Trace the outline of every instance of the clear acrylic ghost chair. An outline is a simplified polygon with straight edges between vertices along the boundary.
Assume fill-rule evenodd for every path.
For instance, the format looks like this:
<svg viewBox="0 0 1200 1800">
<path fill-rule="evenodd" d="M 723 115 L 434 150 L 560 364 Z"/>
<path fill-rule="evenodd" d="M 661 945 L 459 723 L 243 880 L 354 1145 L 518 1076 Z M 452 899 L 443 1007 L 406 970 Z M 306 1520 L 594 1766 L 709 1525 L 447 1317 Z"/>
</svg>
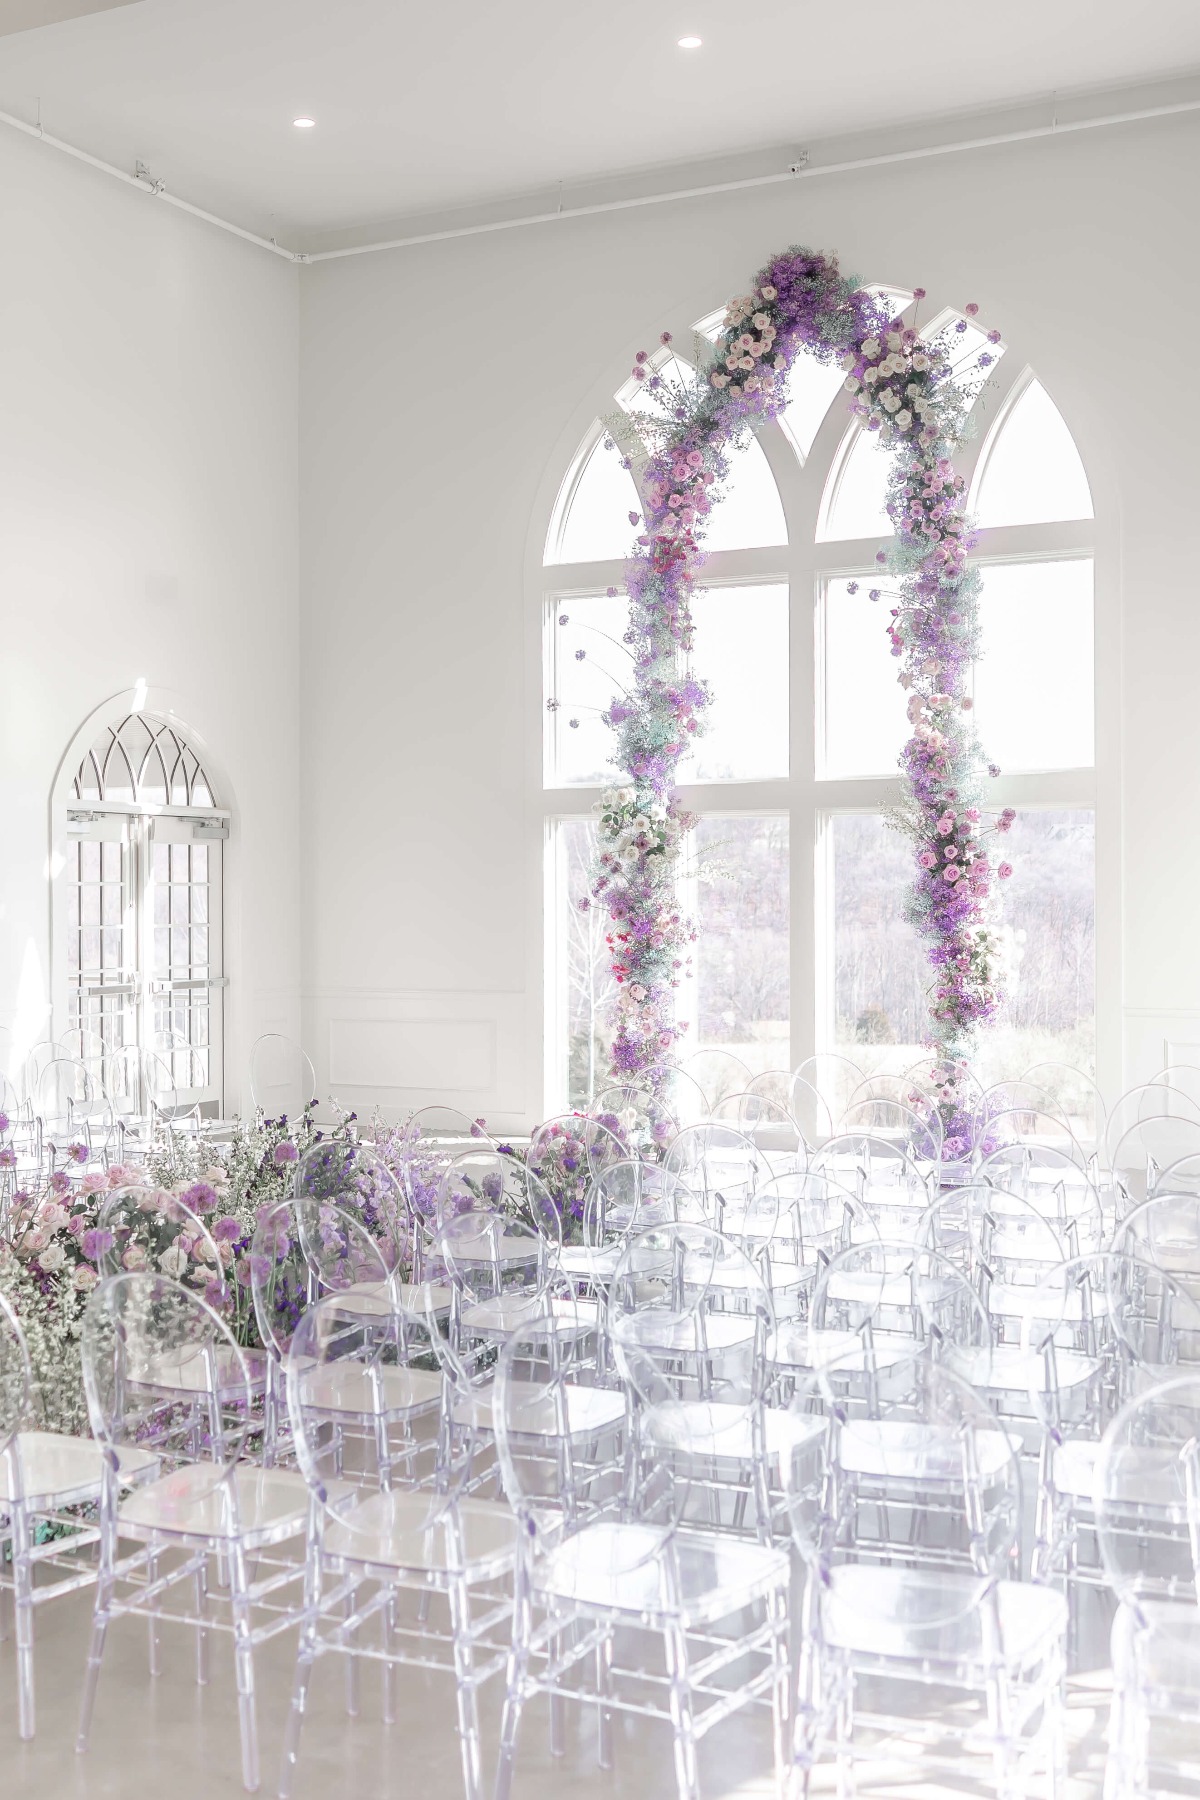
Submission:
<svg viewBox="0 0 1200 1800">
<path fill-rule="evenodd" d="M 650 1159 L 658 1158 L 678 1133 L 680 1124 L 667 1101 L 643 1086 L 628 1083 L 605 1086 L 596 1093 L 589 1108 L 589 1114 L 607 1128 L 612 1130 L 628 1148 L 627 1154 Z"/>
<path fill-rule="evenodd" d="M 672 1403 L 665 1394 L 646 1410 L 632 1384 L 626 1386 L 629 1416 L 615 1457 L 598 1433 L 591 1447 L 566 1439 L 566 1429 L 579 1407 L 579 1374 L 559 1355 L 546 1321 L 514 1336 L 501 1354 L 496 1383 L 495 1426 L 503 1485 L 518 1520 L 513 1629 L 495 1794 L 501 1800 L 510 1796 L 520 1719 L 530 1700 L 550 1696 L 552 1748 L 560 1748 L 562 1702 L 580 1702 L 597 1713 L 599 1762 L 611 1767 L 614 1714 L 660 1720 L 672 1729 L 677 1800 L 698 1800 L 697 1743 L 715 1724 L 757 1703 L 771 1703 L 776 1780 L 782 1784 L 787 1681 L 786 1608 L 791 1563 L 783 1550 L 693 1523 L 687 1517 L 690 1464 L 682 1421 L 677 1419 L 672 1455 L 664 1459 L 656 1442 L 643 1442 L 643 1414 L 658 1414 L 656 1438 Z M 555 1453 L 547 1457 L 542 1421 L 556 1420 Z M 614 1340 L 609 1353 L 620 1363 L 630 1349 Z"/>
<path fill-rule="evenodd" d="M 51 1171 L 64 1164 L 81 1169 L 91 1162 L 107 1163 L 114 1135 L 112 1114 L 100 1084 L 83 1063 L 69 1059 L 63 1055 L 48 1062 L 40 1078 L 33 1106 L 41 1126 L 41 1143 Z"/>
<path fill-rule="evenodd" d="M 0 1605 L 10 1593 L 14 1602 L 18 1698 L 18 1735 L 23 1739 L 33 1738 L 35 1725 L 34 1622 L 36 1608 L 91 1584 L 97 1572 L 92 1552 L 99 1532 L 89 1517 L 100 1497 L 104 1473 L 103 1450 L 93 1438 L 46 1432 L 36 1427 L 31 1368 L 21 1324 L 9 1301 L 0 1294 Z M 126 1489 L 156 1473 L 159 1461 L 151 1451 L 128 1446 L 121 1451 L 113 1477 Z"/>
<path fill-rule="evenodd" d="M 1065 1112 L 1051 1091 L 1028 1078 L 1000 1080 L 981 1090 L 974 1109 L 973 1120 L 977 1135 L 980 1126 L 998 1114 L 1014 1114 L 1019 1119 L 1028 1116 L 1029 1127 L 1017 1133 L 1024 1136 L 1057 1135 L 1050 1128 L 1057 1123 L 1057 1131 L 1071 1131 Z"/>
<path fill-rule="evenodd" d="M 372 1145 L 354 1140 L 324 1138 L 310 1146 L 296 1161 L 291 1188 L 294 1197 L 329 1202 L 354 1216 L 366 1233 L 375 1241 L 389 1272 L 404 1260 L 409 1232 L 407 1211 L 399 1182 L 382 1156 Z"/>
<path fill-rule="evenodd" d="M 1160 1169 L 1146 1198 L 1160 1193 L 1200 1196 L 1200 1155 L 1182 1157 Z"/>
<path fill-rule="evenodd" d="M 1200 1158 L 1200 1119 L 1159 1116 L 1140 1120 L 1131 1125 L 1111 1148 L 1111 1168 L 1114 1177 L 1131 1205 L 1149 1196 L 1160 1184 L 1162 1170 L 1189 1157 Z"/>
<path fill-rule="evenodd" d="M 955 1188 L 934 1200 L 920 1222 L 918 1241 L 950 1258 L 977 1290 L 992 1322 L 996 1341 L 995 1361 L 1005 1344 L 1019 1350 L 1023 1321 L 1038 1283 L 1047 1272 L 1062 1265 L 1069 1253 L 1066 1243 L 1051 1221 L 1030 1201 L 987 1186 L 974 1185 Z M 1023 1377 L 1016 1384 L 1023 1392 L 1028 1384 Z"/>
<path fill-rule="evenodd" d="M 1030 1201 L 1054 1225 L 1072 1255 L 1098 1249 L 1111 1232 L 1111 1220 L 1116 1211 L 1116 1197 L 1094 1158 L 1085 1167 L 1074 1153 L 1042 1142 L 1021 1142 L 998 1147 L 976 1165 L 975 1184 L 989 1186 Z"/>
<path fill-rule="evenodd" d="M 433 1225 L 469 1211 L 518 1210 L 523 1193 L 525 1165 L 509 1153 L 485 1145 L 461 1153 L 444 1166 L 437 1183 Z"/>
<path fill-rule="evenodd" d="M 735 1214 L 749 1199 L 760 1181 L 772 1172 L 765 1153 L 749 1136 L 727 1123 L 707 1122 L 683 1128 L 672 1144 L 663 1162 L 664 1170 L 684 1183 L 695 1194 L 702 1218 L 719 1226 L 727 1211 Z"/>
<path fill-rule="evenodd" d="M 593 1179 L 585 1197 L 582 1224 L 582 1243 L 563 1244 L 556 1266 L 572 1280 L 596 1290 L 606 1289 L 630 1235 L 651 1225 L 667 1222 L 688 1213 L 694 1197 L 674 1175 L 655 1164 L 633 1159 L 610 1164 Z"/>
<path fill-rule="evenodd" d="M 924 1350 L 941 1357 L 963 1376 L 987 1385 L 993 1336 L 987 1312 L 974 1286 L 949 1258 L 923 1246 L 881 1238 L 859 1242 L 831 1257 L 817 1272 L 808 1317 L 806 1364 L 812 1370 L 836 1364 L 842 1377 L 869 1391 L 882 1371 Z"/>
<path fill-rule="evenodd" d="M 805 1081 L 821 1095 L 835 1124 L 855 1090 L 861 1086 L 866 1077 L 865 1072 L 851 1059 L 836 1052 L 822 1052 L 801 1061 L 793 1072 L 794 1076 Z"/>
<path fill-rule="evenodd" d="M 1107 1426 L 1095 1465 L 1094 1500 L 1104 1574 L 1118 1602 L 1111 1635 L 1113 1691 L 1104 1800 L 1139 1800 L 1195 1793 L 1198 1768 L 1196 1745 L 1200 1727 L 1200 1374 L 1193 1370 L 1158 1383 L 1126 1402 Z"/>
<path fill-rule="evenodd" d="M 1032 1411 L 1042 1426 L 1033 1568 L 1035 1579 L 1064 1581 L 1069 1587 L 1101 1581 L 1094 1542 L 1093 1479 L 1100 1437 L 1115 1407 L 1128 1395 L 1150 1386 L 1179 1365 L 1180 1350 L 1200 1343 L 1200 1308 L 1172 1279 L 1139 1257 L 1120 1251 L 1072 1259 L 1042 1279 L 1024 1330 Z"/>
<path fill-rule="evenodd" d="M 641 1445 L 662 1460 L 684 1456 L 694 1514 L 711 1526 L 741 1531 L 752 1527 L 760 1542 L 770 1542 L 782 1507 L 779 1458 L 798 1428 L 785 1410 L 766 1404 L 774 1373 L 766 1355 L 776 1322 L 772 1300 L 762 1273 L 745 1253 L 709 1227 L 683 1224 L 653 1229 L 631 1240 L 611 1285 L 607 1321 L 619 1374 L 634 1390 L 641 1405 Z"/>
<path fill-rule="evenodd" d="M 582 1217 L 584 1199 L 591 1182 L 607 1165 L 628 1159 L 631 1149 L 619 1131 L 591 1116 L 570 1114 L 554 1117 L 534 1127 L 526 1155 L 526 1167 L 560 1197 L 564 1235 L 577 1238 Z"/>
<path fill-rule="evenodd" d="M 153 1133 L 150 1109 L 143 1088 L 140 1053 L 137 1046 L 131 1044 L 116 1048 L 107 1054 L 102 1064 L 101 1081 L 103 1093 L 113 1113 L 116 1159 L 123 1163 L 138 1159 L 148 1151 Z"/>
<path fill-rule="evenodd" d="M 1200 1122 L 1200 1106 L 1187 1092 L 1158 1081 L 1135 1085 L 1118 1097 L 1110 1108 L 1104 1142 L 1104 1152 L 1111 1168 L 1114 1150 L 1132 1126 L 1149 1119 L 1175 1119 L 1195 1123 Z"/>
<path fill-rule="evenodd" d="M 31 1107 L 36 1107 L 42 1076 L 51 1062 L 66 1057 L 62 1046 L 53 1040 L 45 1038 L 33 1044 L 26 1053 L 21 1066 L 22 1097 Z"/>
<path fill-rule="evenodd" d="M 939 1163 L 941 1158 L 944 1133 L 941 1118 L 933 1106 L 921 1109 L 890 1099 L 871 1097 L 855 1101 L 847 1108 L 838 1126 L 839 1136 L 867 1133 L 897 1146 L 915 1163 Z"/>
<path fill-rule="evenodd" d="M 810 1146 L 819 1146 L 834 1132 L 834 1115 L 830 1103 L 814 1083 L 801 1073 L 788 1074 L 785 1102 Z M 753 1083 L 750 1091 L 759 1091 Z"/>
<path fill-rule="evenodd" d="M 130 1272 L 158 1273 L 200 1295 L 230 1331 L 244 1338 L 253 1315 L 245 1253 L 249 1245 L 248 1229 L 235 1241 L 223 1230 L 219 1239 L 213 1232 L 222 1222 L 204 1219 L 176 1193 L 149 1188 L 129 1187 L 111 1191 L 102 1201 L 89 1245 L 86 1235 L 83 1244 L 104 1277 Z M 270 1434 L 268 1355 L 262 1349 L 242 1348 L 239 1359 L 226 1360 L 218 1347 L 212 1365 L 224 1403 L 234 1405 L 240 1397 L 243 1374 L 249 1380 L 254 1406 L 247 1420 L 248 1441 L 262 1439 L 265 1454 Z M 207 1403 L 208 1367 L 196 1358 L 169 1356 L 141 1373 L 164 1402 L 173 1400 L 178 1409 L 190 1408 L 201 1424 Z"/>
<path fill-rule="evenodd" d="M 807 1169 L 810 1151 L 802 1129 L 786 1105 L 750 1089 L 726 1096 L 713 1110 L 712 1120 L 732 1125 L 761 1149 L 769 1169 L 776 1173 Z"/>
<path fill-rule="evenodd" d="M 390 1318 L 398 1302 L 445 1315 L 450 1301 L 439 1307 L 436 1293 L 403 1281 L 400 1272 L 363 1223 L 361 1214 L 343 1209 L 330 1201 L 302 1195 L 263 1212 L 250 1246 L 249 1273 L 255 1319 L 267 1359 L 263 1459 L 270 1464 L 280 1459 L 280 1430 L 284 1420 L 284 1367 L 292 1336 L 306 1308 L 320 1298 L 330 1296 L 330 1309 L 349 1331 L 357 1330 L 368 1340 Z"/>
<path fill-rule="evenodd" d="M 70 1059 L 83 1063 L 97 1080 L 102 1080 L 103 1064 L 109 1052 L 108 1046 L 100 1033 L 85 1026 L 77 1026 L 64 1033 L 59 1040 L 65 1055 Z"/>
<path fill-rule="evenodd" d="M 793 1078 L 791 1070 L 787 1068 L 771 1068 L 754 1075 L 747 1084 L 746 1091 L 760 1095 L 790 1110 L 791 1089 Z"/>
<path fill-rule="evenodd" d="M 1150 1197 L 1132 1210 L 1119 1224 L 1112 1240 L 1113 1250 L 1139 1256 L 1172 1277 L 1187 1292 L 1200 1302 L 1200 1194 L 1165 1190 Z"/>
<path fill-rule="evenodd" d="M 440 1104 L 431 1104 L 414 1110 L 407 1122 L 421 1136 L 433 1139 L 440 1143 L 466 1141 L 494 1148 L 494 1141 L 481 1120 L 473 1119 L 458 1109 Z"/>
<path fill-rule="evenodd" d="M 467 1368 L 491 1367 L 492 1352 L 532 1315 L 558 1309 L 569 1284 L 559 1271 L 561 1240 L 556 1245 L 550 1230 L 539 1230 L 504 1213 L 474 1212 L 447 1219 L 435 1239 L 435 1254 L 454 1292 L 450 1338 L 461 1350 Z M 598 1315 L 597 1302 L 582 1301 L 570 1307 L 573 1318 L 583 1321 L 586 1333 L 594 1331 Z"/>
<path fill-rule="evenodd" d="M 665 1105 L 681 1127 L 703 1121 L 709 1114 L 709 1099 L 697 1079 L 676 1064 L 662 1063 L 649 1066 L 638 1074 L 638 1084 L 652 1093 Z"/>
<path fill-rule="evenodd" d="M 1045 1110 L 1063 1115 L 1078 1142 L 1094 1147 L 1102 1142 L 1107 1122 L 1107 1107 L 1100 1089 L 1088 1071 L 1060 1061 L 1048 1060 L 1032 1065 L 1024 1071 L 1022 1078 L 1053 1100 L 1054 1104 Z"/>
<path fill-rule="evenodd" d="M 76 1749 L 86 1750 L 109 1624 L 126 1615 L 150 1619 L 152 1672 L 157 1672 L 158 1625 L 184 1625 L 196 1635 L 198 1681 L 206 1681 L 210 1631 L 230 1631 L 234 1644 L 244 1786 L 253 1792 L 260 1783 L 254 1660 L 259 1645 L 297 1623 L 301 1566 L 277 1552 L 304 1532 L 309 1499 L 304 1480 L 292 1471 L 260 1468 L 244 1460 L 254 1394 L 244 1355 L 217 1314 L 196 1296 L 163 1276 L 125 1272 L 105 1280 L 90 1296 L 82 1327 L 83 1370 L 92 1428 L 105 1453 L 95 1611 Z M 116 1459 L 130 1446 L 153 1446 L 172 1466 L 122 1500 L 115 1476 Z M 159 1387 L 158 1371 L 169 1366 L 192 1366 L 194 1403 L 183 1408 Z M 219 1602 L 208 1586 L 209 1566 L 215 1559 L 226 1589 Z"/>
<path fill-rule="evenodd" d="M 699 1086 L 705 1094 L 710 1112 L 729 1094 L 746 1090 L 751 1080 L 753 1072 L 743 1059 L 728 1051 L 717 1048 L 695 1050 L 683 1063 L 683 1069 Z"/>
<path fill-rule="evenodd" d="M 932 1196 L 936 1166 L 917 1162 L 893 1141 L 867 1132 L 838 1133 L 812 1156 L 811 1173 L 824 1176 L 855 1193 L 875 1219 L 881 1235 L 892 1239 L 913 1235 Z"/>
<path fill-rule="evenodd" d="M 292 1120 L 299 1118 L 306 1108 L 316 1104 L 317 1086 L 314 1065 L 300 1044 L 283 1033 L 267 1033 L 260 1036 L 251 1047 L 248 1071 L 248 1087 L 252 1106 L 268 1117 Z"/>
<path fill-rule="evenodd" d="M 307 1542 L 303 1614 L 280 1786 L 284 1800 L 292 1792 L 312 1667 L 325 1654 L 345 1657 L 348 1708 L 357 1712 L 357 1666 L 363 1658 L 382 1664 L 385 1721 L 395 1718 L 395 1671 L 404 1665 L 432 1669 L 454 1678 L 465 1800 L 480 1800 L 482 1762 L 477 1701 L 479 1686 L 506 1666 L 511 1605 L 507 1590 L 515 1555 L 513 1520 L 508 1507 L 463 1492 L 470 1446 L 464 1442 L 457 1460 L 451 1459 L 443 1423 L 440 1376 L 420 1366 L 429 1359 L 428 1321 L 400 1306 L 369 1340 L 351 1331 L 328 1299 L 307 1311 L 293 1335 L 287 1363 L 287 1393 L 292 1439 L 313 1500 Z M 411 1389 L 424 1382 L 440 1391 L 433 1407 L 411 1408 Z"/>
<path fill-rule="evenodd" d="M 826 1428 L 798 1447 L 784 1467 L 793 1534 L 806 1568 L 794 1746 L 796 1794 L 808 1795 L 814 1766 L 826 1740 L 835 1754 L 839 1795 L 856 1793 L 856 1764 L 875 1754 L 893 1781 L 935 1780 L 940 1760 L 954 1786 L 988 1780 L 1005 1800 L 1024 1800 L 1042 1774 L 1052 1795 L 1062 1794 L 1067 1762 L 1062 1695 L 1067 1608 L 1061 1595 L 1014 1580 L 1021 1515 L 1021 1478 L 1015 1447 L 982 1398 L 940 1358 L 926 1350 L 883 1369 L 865 1389 L 836 1364 L 819 1369 L 798 1392 L 793 1404 L 803 1418 L 822 1417 Z"/>
</svg>

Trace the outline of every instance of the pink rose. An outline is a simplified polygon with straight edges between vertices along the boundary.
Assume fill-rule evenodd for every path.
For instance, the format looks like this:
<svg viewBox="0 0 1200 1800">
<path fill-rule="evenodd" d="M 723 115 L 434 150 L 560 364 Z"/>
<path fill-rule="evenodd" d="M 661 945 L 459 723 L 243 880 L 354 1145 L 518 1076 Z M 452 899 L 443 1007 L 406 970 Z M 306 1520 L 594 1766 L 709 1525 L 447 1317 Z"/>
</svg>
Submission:
<svg viewBox="0 0 1200 1800">
<path fill-rule="evenodd" d="M 959 880 L 961 873 L 959 868 L 951 862 L 943 871 L 943 879 L 946 883 L 953 884 Z"/>
<path fill-rule="evenodd" d="M 1006 862 L 1002 862 L 999 866 L 997 872 L 1000 879 L 1005 880 L 1012 876 L 1013 870 L 1011 865 Z"/>
</svg>

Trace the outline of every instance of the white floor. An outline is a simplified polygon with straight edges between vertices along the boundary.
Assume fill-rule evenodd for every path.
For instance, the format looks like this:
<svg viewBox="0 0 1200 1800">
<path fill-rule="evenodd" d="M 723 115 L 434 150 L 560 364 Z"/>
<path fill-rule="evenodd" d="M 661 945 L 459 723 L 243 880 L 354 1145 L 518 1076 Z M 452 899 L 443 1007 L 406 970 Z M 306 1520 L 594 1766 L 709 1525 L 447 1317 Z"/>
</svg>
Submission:
<svg viewBox="0 0 1200 1800">
<path fill-rule="evenodd" d="M 13 1643 L 0 1643 L 0 1793 L 4 1800 L 151 1800 L 234 1800 L 241 1791 L 233 1668 L 225 1644 L 214 1643 L 211 1684 L 197 1688 L 189 1634 L 163 1634 L 163 1673 L 153 1683 L 147 1673 L 145 1629 L 130 1619 L 112 1626 L 99 1693 L 92 1750 L 77 1757 L 73 1743 L 91 1599 L 83 1594 L 42 1609 L 37 1622 L 38 1733 L 30 1745 L 17 1740 Z M 384 1727 L 372 1671 L 364 1671 L 360 1716 L 346 1718 L 340 1664 L 327 1658 L 316 1666 L 294 1800 L 458 1800 L 462 1792 L 450 1679 L 402 1670 L 396 1724 Z M 533 1705 L 522 1724 L 514 1800 L 672 1800 L 673 1778 L 668 1728 L 638 1721 L 617 1721 L 614 1770 L 597 1769 L 592 1719 L 569 1711 L 566 1755 L 550 1757 L 544 1703 Z M 719 1726 L 701 1746 L 703 1800 L 764 1800 L 773 1793 L 766 1718 Z M 1074 1679 L 1071 1686 L 1072 1800 L 1096 1800 L 1109 1702 L 1107 1675 Z M 264 1796 L 273 1794 L 292 1671 L 293 1641 L 288 1635 L 263 1649 L 258 1665 Z M 900 1754 L 863 1769 L 858 1788 L 866 1800 L 938 1800 L 984 1792 L 965 1780 L 929 1779 Z M 485 1797 L 489 1794 L 497 1734 L 500 1693 L 497 1680 L 483 1694 Z M 832 1770 L 821 1769 L 812 1789 L 817 1796 L 834 1792 Z"/>
</svg>

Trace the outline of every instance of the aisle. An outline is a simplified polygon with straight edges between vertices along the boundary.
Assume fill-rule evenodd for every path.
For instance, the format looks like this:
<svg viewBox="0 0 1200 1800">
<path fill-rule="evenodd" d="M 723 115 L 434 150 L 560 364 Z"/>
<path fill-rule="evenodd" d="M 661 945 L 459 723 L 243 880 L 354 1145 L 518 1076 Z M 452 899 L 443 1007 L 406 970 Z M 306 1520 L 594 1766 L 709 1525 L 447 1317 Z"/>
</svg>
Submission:
<svg viewBox="0 0 1200 1800">
<path fill-rule="evenodd" d="M 73 1746 L 90 1599 L 83 1595 L 47 1608 L 38 1620 L 38 1736 L 28 1745 L 16 1737 L 16 1689 L 11 1640 L 0 1645 L 0 1772 L 5 1800 L 125 1800 L 139 1792 L 171 1800 L 234 1800 L 243 1793 L 239 1777 L 235 1688 L 225 1643 L 214 1643 L 212 1680 L 206 1690 L 195 1687 L 189 1645 L 178 1633 L 163 1636 L 164 1672 L 153 1685 L 147 1676 L 145 1636 L 136 1624 L 113 1627 L 106 1657 L 90 1754 L 80 1759 Z M 315 1671 L 294 1800 L 458 1800 L 462 1790 L 457 1740 L 445 1723 L 453 1703 L 448 1680 L 402 1671 L 395 1725 L 384 1728 L 368 1670 L 364 1672 L 361 1716 L 347 1731 L 339 1671 L 330 1658 Z M 533 1706 L 524 1724 L 513 1800 L 659 1800 L 673 1790 L 669 1733 L 639 1721 L 617 1722 L 615 1768 L 606 1772 L 596 1768 L 591 1724 L 579 1709 L 568 1708 L 566 1756 L 556 1760 L 549 1755 L 546 1708 Z M 700 1745 L 700 1772 L 703 1800 L 773 1800 L 766 1721 L 734 1719 Z M 1072 1680 L 1069 1697 L 1073 1769 L 1067 1800 L 1098 1800 L 1108 1696 L 1107 1676 Z M 292 1669 L 291 1640 L 268 1644 L 258 1663 L 264 1767 L 263 1797 L 273 1795 Z M 965 1785 L 892 1779 L 883 1760 L 861 1770 L 860 1800 L 969 1800 L 975 1790 Z M 494 1683 L 481 1697 L 487 1783 L 498 1730 L 499 1686 Z M 813 1785 L 814 1800 L 834 1795 L 832 1768 L 820 1771 Z"/>
</svg>

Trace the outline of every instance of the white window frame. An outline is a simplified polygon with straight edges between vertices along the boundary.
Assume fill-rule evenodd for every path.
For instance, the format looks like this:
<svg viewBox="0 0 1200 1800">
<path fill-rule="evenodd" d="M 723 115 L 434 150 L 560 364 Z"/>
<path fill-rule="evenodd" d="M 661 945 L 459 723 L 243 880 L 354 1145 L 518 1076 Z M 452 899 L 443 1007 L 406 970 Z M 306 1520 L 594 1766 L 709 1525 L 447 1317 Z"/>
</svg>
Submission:
<svg viewBox="0 0 1200 1800">
<path fill-rule="evenodd" d="M 828 820 L 837 813 L 881 811 L 901 798 L 900 776 L 853 779 L 818 777 L 817 749 L 823 702 L 820 594 L 826 580 L 870 572 L 886 538 L 817 541 L 818 521 L 830 468 L 843 465 L 850 413 L 835 397 L 804 460 L 778 420 L 756 432 L 779 489 L 789 536 L 786 546 L 712 552 L 705 561 L 705 583 L 785 582 L 789 593 L 790 693 L 790 774 L 772 780 L 711 782 L 680 787 L 681 802 L 697 814 L 785 814 L 790 824 L 791 1066 L 832 1045 L 832 915 Z M 972 556 L 980 564 L 1089 557 L 1094 567 L 1095 755 L 1090 767 L 1003 774 L 990 785 L 989 804 L 999 810 L 1093 809 L 1096 828 L 1096 962 L 1106 979 L 1096 989 L 1096 1067 L 1101 1086 L 1119 1092 L 1121 1069 L 1119 811 L 1119 542 L 1115 508 L 1104 506 L 1088 456 L 1073 429 L 1092 489 L 1094 519 L 981 529 Z M 624 559 L 574 563 L 543 562 L 550 525 L 558 526 L 598 433 L 577 414 L 574 455 L 559 482 L 549 472 L 529 538 L 528 671 L 537 702 L 528 709 L 529 772 L 536 770 L 535 826 L 529 846 L 539 859 L 542 912 L 530 966 L 541 969 L 540 1022 L 540 1102 L 547 1115 L 566 1101 L 563 999 L 558 995 L 557 890 L 552 850 L 558 822 L 591 817 L 602 786 L 553 785 L 544 747 L 551 622 L 565 601 L 623 587 Z M 1039 373 L 1036 349 L 1010 338 L 974 404 L 979 426 L 954 459 L 973 500 L 982 454 L 1023 388 Z M 593 392 L 588 417 L 611 415 L 622 383 L 615 379 Z M 681 319 L 676 342 L 690 343 L 693 326 Z"/>
</svg>

